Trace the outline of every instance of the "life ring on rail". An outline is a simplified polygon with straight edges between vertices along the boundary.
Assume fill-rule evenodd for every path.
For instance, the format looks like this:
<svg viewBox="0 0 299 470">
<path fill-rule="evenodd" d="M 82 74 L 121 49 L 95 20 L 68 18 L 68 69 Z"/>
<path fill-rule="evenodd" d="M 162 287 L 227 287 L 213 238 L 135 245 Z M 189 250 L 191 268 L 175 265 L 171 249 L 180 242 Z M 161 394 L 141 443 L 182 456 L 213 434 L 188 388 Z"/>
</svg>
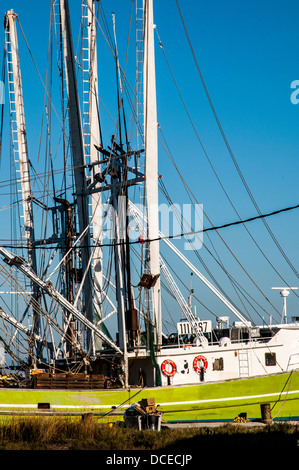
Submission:
<svg viewBox="0 0 299 470">
<path fill-rule="evenodd" d="M 173 377 L 177 370 L 177 366 L 176 365 L 172 360 L 168 359 L 166 360 L 164 360 L 161 366 L 162 373 L 166 376 L 169 377 Z M 169 365 L 171 369 L 170 371 L 169 369 Z"/>
<path fill-rule="evenodd" d="M 201 355 L 197 355 L 193 361 L 193 365 L 194 369 L 197 373 L 200 373 L 200 371 L 203 367 L 204 371 L 206 371 L 208 366 L 208 362 L 206 358 L 203 356 Z"/>
</svg>

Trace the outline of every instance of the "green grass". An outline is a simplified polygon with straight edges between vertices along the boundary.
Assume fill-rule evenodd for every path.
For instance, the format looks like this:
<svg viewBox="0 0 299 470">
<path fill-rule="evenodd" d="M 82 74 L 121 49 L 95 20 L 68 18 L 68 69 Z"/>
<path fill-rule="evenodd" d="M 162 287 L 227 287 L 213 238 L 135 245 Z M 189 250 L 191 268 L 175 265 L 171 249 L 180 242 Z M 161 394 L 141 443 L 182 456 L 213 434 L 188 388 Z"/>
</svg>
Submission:
<svg viewBox="0 0 299 470">
<path fill-rule="evenodd" d="M 141 431 L 124 427 L 124 424 L 101 424 L 92 416 L 81 418 L 43 416 L 45 417 L 14 417 L 0 420 L 0 450 L 104 450 L 108 451 L 139 450 L 162 451 L 176 453 L 196 452 L 199 448 L 222 449 L 231 448 L 269 449 L 278 448 L 299 450 L 299 425 L 284 423 L 276 423 L 269 426 L 246 427 L 241 425 L 231 424 L 215 427 L 192 427 L 192 425 L 186 429 L 170 429 L 163 425 L 160 432 L 147 430 Z"/>
</svg>

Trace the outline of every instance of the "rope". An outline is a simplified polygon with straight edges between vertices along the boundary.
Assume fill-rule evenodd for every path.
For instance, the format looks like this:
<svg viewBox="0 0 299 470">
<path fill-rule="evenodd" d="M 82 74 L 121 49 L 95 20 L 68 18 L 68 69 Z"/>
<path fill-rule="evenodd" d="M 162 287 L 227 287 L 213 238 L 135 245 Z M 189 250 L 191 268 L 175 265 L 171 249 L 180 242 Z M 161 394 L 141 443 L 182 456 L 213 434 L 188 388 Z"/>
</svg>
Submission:
<svg viewBox="0 0 299 470">
<path fill-rule="evenodd" d="M 290 389 L 291 381 L 293 374 L 294 371 L 292 370 L 290 373 L 289 378 L 288 376 L 287 382 L 289 382 L 286 394 L 284 399 L 281 405 L 281 406 L 276 414 L 273 418 L 274 419 L 276 418 L 285 404 Z M 271 409 L 271 413 L 275 407 L 279 401 L 280 400 L 277 400 Z"/>
<path fill-rule="evenodd" d="M 110 411 L 100 417 L 101 418 L 103 418 L 109 415 L 115 411 L 116 410 L 122 407 L 128 402 L 137 396 L 143 389 L 142 389 L 137 392 L 131 397 L 130 397 L 126 400 L 114 408 Z"/>
</svg>

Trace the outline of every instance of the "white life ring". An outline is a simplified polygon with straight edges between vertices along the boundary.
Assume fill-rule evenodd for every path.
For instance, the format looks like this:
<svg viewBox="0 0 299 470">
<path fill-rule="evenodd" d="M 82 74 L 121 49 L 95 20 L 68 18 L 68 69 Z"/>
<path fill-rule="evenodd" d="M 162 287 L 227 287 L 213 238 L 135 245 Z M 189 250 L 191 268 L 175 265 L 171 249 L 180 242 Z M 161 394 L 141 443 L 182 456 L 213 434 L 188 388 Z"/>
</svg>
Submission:
<svg viewBox="0 0 299 470">
<path fill-rule="evenodd" d="M 199 355 L 195 357 L 193 361 L 193 367 L 196 372 L 199 373 L 202 368 L 206 371 L 208 367 L 208 362 L 204 355 Z"/>
</svg>

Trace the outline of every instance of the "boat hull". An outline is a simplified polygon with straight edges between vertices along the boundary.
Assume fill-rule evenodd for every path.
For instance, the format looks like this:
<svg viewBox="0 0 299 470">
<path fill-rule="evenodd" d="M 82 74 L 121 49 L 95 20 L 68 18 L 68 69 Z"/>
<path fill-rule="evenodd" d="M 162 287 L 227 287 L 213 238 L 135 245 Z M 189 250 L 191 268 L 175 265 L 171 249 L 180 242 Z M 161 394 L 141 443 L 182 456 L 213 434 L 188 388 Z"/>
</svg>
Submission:
<svg viewBox="0 0 299 470">
<path fill-rule="evenodd" d="M 124 411 L 132 404 L 146 398 L 154 398 L 156 404 L 163 413 L 163 420 L 168 422 L 205 421 L 231 421 L 244 412 L 249 420 L 261 419 L 261 405 L 270 404 L 272 420 L 299 420 L 299 369 L 288 372 L 260 377 L 232 380 L 214 383 L 203 383 L 196 385 L 188 385 L 176 386 L 122 389 L 64 390 L 53 389 L 49 390 L 17 389 L 0 389 L 0 413 L 28 413 L 40 410 L 66 414 L 90 412 L 95 414 L 104 421 L 122 420 Z"/>
</svg>

